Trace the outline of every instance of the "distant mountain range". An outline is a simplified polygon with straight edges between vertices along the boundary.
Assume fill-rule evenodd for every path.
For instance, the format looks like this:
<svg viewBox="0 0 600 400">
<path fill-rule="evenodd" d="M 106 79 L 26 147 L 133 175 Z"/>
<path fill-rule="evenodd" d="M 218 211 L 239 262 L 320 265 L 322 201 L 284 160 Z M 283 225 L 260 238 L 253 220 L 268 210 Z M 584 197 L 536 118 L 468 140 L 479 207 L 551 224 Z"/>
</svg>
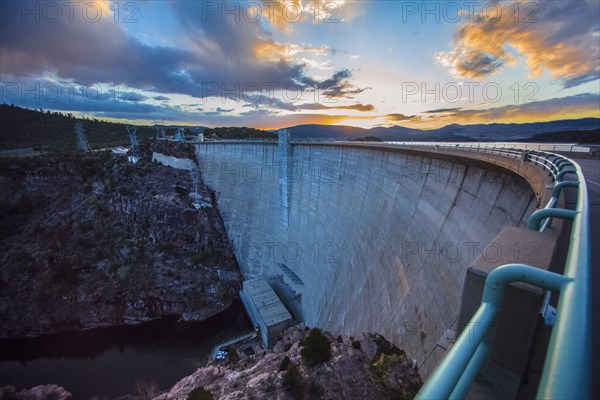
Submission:
<svg viewBox="0 0 600 400">
<path fill-rule="evenodd" d="M 386 141 L 524 141 L 532 139 L 535 135 L 555 133 L 564 133 L 574 131 L 600 131 L 600 118 L 583 118 L 579 119 L 516 124 L 498 124 L 500 123 L 467 125 L 453 124 L 431 130 L 423 130 L 399 126 L 385 127 L 379 127 L 368 129 L 346 126 L 316 125 L 300 125 L 287 128 L 293 138 L 308 138 L 341 140 L 346 139 L 350 140 L 368 136 L 376 136 Z M 574 137 L 570 135 L 568 140 L 573 141 Z M 555 139 L 561 139 L 557 135 Z"/>
<path fill-rule="evenodd" d="M 512 141 L 565 142 L 576 143 L 600 143 L 600 118 L 583 118 L 579 119 L 517 124 L 485 124 L 463 125 L 454 124 L 432 130 L 423 130 L 397 126 L 366 129 L 348 126 L 318 125 L 299 125 L 288 128 L 293 139 L 311 138 L 325 140 L 352 140 L 361 138 L 380 139 L 386 141 Z M 74 124 L 76 119 L 73 115 L 57 112 L 28 109 L 0 103 L 0 149 L 34 148 L 38 150 L 63 151 L 75 151 L 75 133 Z M 100 148 L 129 145 L 129 139 L 125 124 L 108 122 L 92 119 L 83 119 L 84 130 L 92 148 Z M 204 131 L 207 138 L 238 139 L 251 138 L 277 138 L 270 133 L 252 128 L 237 127 L 211 128 L 200 126 L 163 125 L 167 135 L 174 135 L 175 128 L 184 128 L 187 133 L 191 135 Z M 138 139 L 142 141 L 156 136 L 157 132 L 152 126 L 137 126 Z"/>
</svg>

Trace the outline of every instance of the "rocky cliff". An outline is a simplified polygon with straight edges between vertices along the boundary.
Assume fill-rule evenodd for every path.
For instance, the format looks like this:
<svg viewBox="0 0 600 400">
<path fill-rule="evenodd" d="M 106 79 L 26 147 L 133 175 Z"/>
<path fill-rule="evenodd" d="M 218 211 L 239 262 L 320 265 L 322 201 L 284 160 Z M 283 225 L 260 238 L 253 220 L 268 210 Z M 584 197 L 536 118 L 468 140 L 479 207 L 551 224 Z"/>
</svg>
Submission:
<svg viewBox="0 0 600 400">
<path fill-rule="evenodd" d="M 55 385 L 41 385 L 33 388 L 16 391 L 15 386 L 10 386 L 0 387 L 0 400 L 71 400 L 72 396 L 70 392 L 59 386 Z"/>
<path fill-rule="evenodd" d="M 0 337 L 22 337 L 62 331 L 139 322 L 177 313 L 187 320 L 202 320 L 225 309 L 239 290 L 238 268 L 217 207 L 195 210 L 188 192 L 192 185 L 189 173 L 159 166 L 143 160 L 136 165 L 127 163 L 126 157 L 103 152 L 84 155 L 42 156 L 25 159 L 0 159 Z M 201 183 L 201 198 L 210 200 L 213 194 Z"/>
<path fill-rule="evenodd" d="M 413 399 L 421 386 L 422 382 L 412 360 L 408 359 L 405 352 L 392 345 L 380 335 L 362 334 L 355 337 L 341 336 L 335 338 L 328 333 L 323 334 L 329 344 L 324 347 L 318 346 L 307 338 L 314 332 L 298 327 L 292 327 L 283 333 L 282 338 L 273 348 L 250 357 L 243 355 L 240 360 L 231 359 L 227 362 L 213 362 L 177 383 L 170 391 L 159 396 L 154 400 L 219 399 L 311 399 L 343 399 L 350 400 Z M 328 350 L 330 357 L 325 361 L 317 360 Z"/>
</svg>

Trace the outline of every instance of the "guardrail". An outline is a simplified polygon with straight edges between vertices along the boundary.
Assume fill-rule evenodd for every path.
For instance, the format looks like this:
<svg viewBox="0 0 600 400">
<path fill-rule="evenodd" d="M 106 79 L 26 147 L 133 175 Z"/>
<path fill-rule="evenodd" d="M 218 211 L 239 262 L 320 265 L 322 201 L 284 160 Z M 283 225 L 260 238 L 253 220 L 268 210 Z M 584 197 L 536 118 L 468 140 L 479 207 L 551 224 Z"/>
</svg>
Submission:
<svg viewBox="0 0 600 400">
<path fill-rule="evenodd" d="M 577 144 L 565 143 L 532 143 L 510 142 L 493 142 L 489 143 L 485 142 L 436 142 L 433 145 L 448 147 L 471 148 L 475 148 L 480 149 L 484 148 L 505 149 L 511 149 L 530 150 L 552 152 L 576 152 L 589 153 L 591 149 L 590 147 Z M 432 145 L 432 142 L 385 142 L 391 144 L 414 145 Z"/>
<path fill-rule="evenodd" d="M 513 150 L 517 149 L 554 152 L 560 151 L 564 152 L 589 153 L 593 148 L 577 144 L 565 143 L 530 143 L 508 142 L 502 143 L 494 142 L 490 143 L 484 142 L 407 142 L 396 141 L 384 142 L 354 141 L 349 142 L 328 137 L 305 137 L 303 138 L 290 138 L 290 143 L 295 144 L 316 144 L 321 143 L 325 144 L 336 143 L 346 143 L 363 144 L 367 143 L 376 145 L 385 144 L 407 145 L 414 146 L 437 146 L 461 148 L 461 149 L 470 148 L 484 149 L 487 148 Z M 186 138 L 185 142 L 197 143 L 200 142 L 215 143 L 258 142 L 277 142 L 279 138 L 257 138 L 229 139 L 223 138 L 219 139 L 209 138 L 205 138 L 201 141 L 194 138 Z M 174 141 L 173 137 L 156 138 L 162 140 Z"/>
<path fill-rule="evenodd" d="M 420 391 L 417 398 L 428 399 L 464 398 L 476 376 L 487 361 L 493 342 L 495 322 L 501 306 L 506 287 L 513 282 L 524 282 L 560 293 L 554 325 L 537 394 L 537 398 L 591 398 L 592 374 L 591 348 L 592 342 L 591 287 L 591 265 L 588 197 L 586 183 L 581 169 L 577 163 L 558 154 L 540 151 L 529 151 L 511 148 L 477 147 L 467 147 L 439 144 L 419 144 L 418 146 L 450 147 L 457 150 L 484 152 L 522 159 L 546 170 L 555 182 L 550 200 L 546 207 L 535 212 L 529 218 L 528 229 L 542 231 L 547 228 L 553 218 L 573 219 L 565 270 L 562 275 L 526 265 L 518 264 L 503 265 L 490 272 L 486 280 L 481 305 L 465 329 Z M 575 211 L 555 208 L 560 193 L 566 187 L 578 188 Z M 565 175 L 575 175 L 576 180 L 565 180 Z"/>
</svg>

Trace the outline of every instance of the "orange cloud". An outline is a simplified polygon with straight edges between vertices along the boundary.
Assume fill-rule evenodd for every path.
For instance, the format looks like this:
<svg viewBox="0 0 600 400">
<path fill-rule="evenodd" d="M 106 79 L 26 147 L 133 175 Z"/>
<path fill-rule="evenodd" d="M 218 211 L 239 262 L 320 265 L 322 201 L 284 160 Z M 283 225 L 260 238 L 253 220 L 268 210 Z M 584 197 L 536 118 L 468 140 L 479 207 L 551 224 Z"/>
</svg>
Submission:
<svg viewBox="0 0 600 400">
<path fill-rule="evenodd" d="M 509 53 L 508 48 L 514 49 L 525 61 L 532 77 L 539 77 L 546 69 L 554 79 L 561 80 L 564 86 L 573 86 L 599 78 L 600 71 L 600 34 L 597 17 L 600 10 L 600 4 L 596 1 L 579 1 L 575 2 L 519 0 L 515 2 L 502 2 L 494 3 L 495 12 L 482 13 L 472 16 L 470 21 L 461 25 L 456 33 L 455 40 L 455 47 L 452 51 L 437 53 L 437 61 L 450 68 L 451 72 L 457 76 L 471 78 L 480 78 L 499 72 L 504 65 L 514 65 L 519 61 Z"/>
<path fill-rule="evenodd" d="M 282 43 L 276 42 L 272 40 L 258 40 L 253 47 L 253 51 L 254 57 L 260 60 L 269 62 L 290 61 L 291 59 L 289 48 L 289 45 Z"/>
</svg>

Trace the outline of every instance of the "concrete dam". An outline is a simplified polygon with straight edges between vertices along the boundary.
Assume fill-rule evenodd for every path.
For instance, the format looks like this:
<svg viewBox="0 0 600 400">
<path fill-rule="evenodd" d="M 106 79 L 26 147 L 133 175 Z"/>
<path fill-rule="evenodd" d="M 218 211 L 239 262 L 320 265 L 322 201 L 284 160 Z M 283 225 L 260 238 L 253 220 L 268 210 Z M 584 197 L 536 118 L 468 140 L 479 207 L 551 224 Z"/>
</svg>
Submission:
<svg viewBox="0 0 600 400">
<path fill-rule="evenodd" d="M 245 279 L 265 277 L 295 317 L 303 319 L 308 326 L 317 326 L 332 332 L 378 332 L 408 352 L 416 361 L 422 376 L 428 376 L 434 366 L 425 364 L 446 330 L 456 330 L 461 304 L 461 295 L 467 269 L 478 256 L 492 262 L 500 258 L 501 249 L 492 241 L 504 227 L 524 227 L 529 216 L 539 205 L 545 182 L 536 185 L 524 179 L 517 160 L 512 160 L 517 168 L 501 166 L 502 162 L 383 145 L 290 143 L 285 138 L 278 143 L 196 143 L 195 150 L 205 183 L 216 192 L 216 199 Z"/>
</svg>

